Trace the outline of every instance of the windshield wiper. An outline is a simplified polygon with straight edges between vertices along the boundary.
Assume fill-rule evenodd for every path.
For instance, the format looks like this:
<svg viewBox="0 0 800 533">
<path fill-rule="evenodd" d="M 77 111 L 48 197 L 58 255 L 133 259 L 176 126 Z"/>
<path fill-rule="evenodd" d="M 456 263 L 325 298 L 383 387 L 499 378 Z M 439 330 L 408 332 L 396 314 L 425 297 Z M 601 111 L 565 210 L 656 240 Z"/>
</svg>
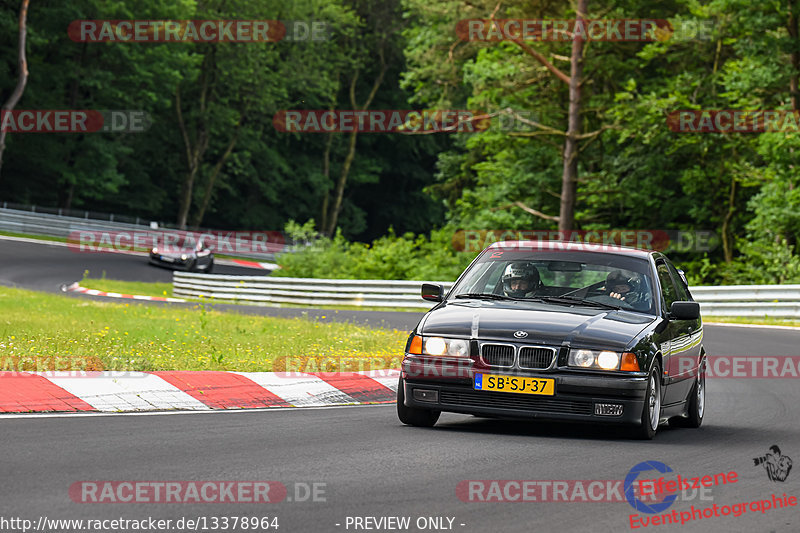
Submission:
<svg viewBox="0 0 800 533">
<path fill-rule="evenodd" d="M 552 303 L 573 304 L 580 304 L 594 306 L 607 309 L 620 310 L 621 307 L 592 300 L 578 297 L 562 296 L 546 296 L 541 298 L 543 301 Z"/>
<path fill-rule="evenodd" d="M 455 296 L 455 298 L 471 298 L 482 299 L 505 300 L 517 300 L 517 298 L 513 298 L 508 296 L 495 294 L 491 293 L 463 293 Z"/>
</svg>

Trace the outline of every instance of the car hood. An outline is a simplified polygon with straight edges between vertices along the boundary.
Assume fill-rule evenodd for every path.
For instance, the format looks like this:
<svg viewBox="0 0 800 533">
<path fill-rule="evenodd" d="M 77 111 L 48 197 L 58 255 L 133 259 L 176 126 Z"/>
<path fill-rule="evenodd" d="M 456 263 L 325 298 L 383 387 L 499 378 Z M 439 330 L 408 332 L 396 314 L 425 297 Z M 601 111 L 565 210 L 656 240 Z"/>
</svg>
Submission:
<svg viewBox="0 0 800 533">
<path fill-rule="evenodd" d="M 178 251 L 160 251 L 159 249 L 158 255 L 163 256 L 175 258 L 179 258 L 183 255 L 190 257 L 196 256 L 196 252 L 194 250 Z"/>
<path fill-rule="evenodd" d="M 576 307 L 530 302 L 465 301 L 461 302 L 447 302 L 429 312 L 421 324 L 420 330 L 423 335 L 457 336 L 499 341 L 551 345 L 561 345 L 566 342 L 575 347 L 591 347 L 621 351 L 628 347 L 644 328 L 656 321 L 657 317 L 624 311 L 608 310 L 589 307 Z M 515 338 L 514 333 L 519 330 L 528 334 L 522 338 Z"/>
</svg>

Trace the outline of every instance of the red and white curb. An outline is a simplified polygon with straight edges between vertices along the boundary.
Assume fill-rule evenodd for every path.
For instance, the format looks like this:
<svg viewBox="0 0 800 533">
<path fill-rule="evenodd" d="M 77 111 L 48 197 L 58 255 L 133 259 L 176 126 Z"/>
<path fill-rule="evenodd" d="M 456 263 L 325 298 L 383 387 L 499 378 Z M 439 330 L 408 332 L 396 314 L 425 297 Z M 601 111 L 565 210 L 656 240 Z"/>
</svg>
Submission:
<svg viewBox="0 0 800 533">
<path fill-rule="evenodd" d="M 348 373 L 301 373 L 185 371 L 131 372 L 0 372 L 0 412 L 10 413 L 33 412 L 123 412 L 177 410 L 204 411 L 224 409 L 240 409 L 353 405 L 395 402 L 399 370 L 374 370 Z"/>
<path fill-rule="evenodd" d="M 71 284 L 62 286 L 62 290 L 65 292 L 75 292 L 95 296 L 100 296 L 113 298 L 132 299 L 137 300 L 158 301 L 178 303 L 183 303 L 187 301 L 179 298 L 151 296 L 125 294 L 112 292 L 106 292 L 93 289 L 88 289 L 81 286 L 77 281 Z"/>
</svg>

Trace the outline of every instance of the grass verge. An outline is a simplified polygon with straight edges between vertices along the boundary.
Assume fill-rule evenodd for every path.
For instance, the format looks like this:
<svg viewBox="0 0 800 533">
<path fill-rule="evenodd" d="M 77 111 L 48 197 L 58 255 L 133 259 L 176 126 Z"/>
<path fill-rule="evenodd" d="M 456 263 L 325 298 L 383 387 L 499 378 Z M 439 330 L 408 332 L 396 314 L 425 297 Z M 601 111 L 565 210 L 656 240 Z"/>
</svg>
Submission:
<svg viewBox="0 0 800 533">
<path fill-rule="evenodd" d="M 215 311 L 202 304 L 192 309 L 91 301 L 0 286 L 0 370 L 117 370 L 121 371 L 186 370 L 269 371 L 295 370 L 314 371 L 361 370 L 398 367 L 407 335 L 405 331 L 370 328 L 355 324 L 240 315 Z"/>
<path fill-rule="evenodd" d="M 80 282 L 81 286 L 88 289 L 93 289 L 106 292 L 112 292 L 124 294 L 149 296 L 172 297 L 173 283 L 139 282 L 125 281 L 101 278 L 99 279 L 84 277 Z"/>
<path fill-rule="evenodd" d="M 766 318 L 746 317 L 722 317 L 712 316 L 712 317 L 703 317 L 703 322 L 715 322 L 737 324 L 764 325 L 772 325 L 783 326 L 800 327 L 800 320 L 787 319 L 764 317 Z"/>
</svg>

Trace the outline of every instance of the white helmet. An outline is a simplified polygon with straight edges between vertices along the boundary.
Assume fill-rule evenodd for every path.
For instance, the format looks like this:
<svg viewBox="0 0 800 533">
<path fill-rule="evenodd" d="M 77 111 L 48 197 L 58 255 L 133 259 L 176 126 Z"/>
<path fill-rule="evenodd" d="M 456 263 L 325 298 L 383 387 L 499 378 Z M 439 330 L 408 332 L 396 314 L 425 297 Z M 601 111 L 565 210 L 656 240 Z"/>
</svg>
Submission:
<svg viewBox="0 0 800 533">
<path fill-rule="evenodd" d="M 507 296 L 516 297 L 523 297 L 540 286 L 540 276 L 538 271 L 533 264 L 526 262 L 516 262 L 508 264 L 501 278 L 504 292 Z M 527 282 L 525 287 L 511 288 L 511 282 L 520 281 Z"/>
</svg>

